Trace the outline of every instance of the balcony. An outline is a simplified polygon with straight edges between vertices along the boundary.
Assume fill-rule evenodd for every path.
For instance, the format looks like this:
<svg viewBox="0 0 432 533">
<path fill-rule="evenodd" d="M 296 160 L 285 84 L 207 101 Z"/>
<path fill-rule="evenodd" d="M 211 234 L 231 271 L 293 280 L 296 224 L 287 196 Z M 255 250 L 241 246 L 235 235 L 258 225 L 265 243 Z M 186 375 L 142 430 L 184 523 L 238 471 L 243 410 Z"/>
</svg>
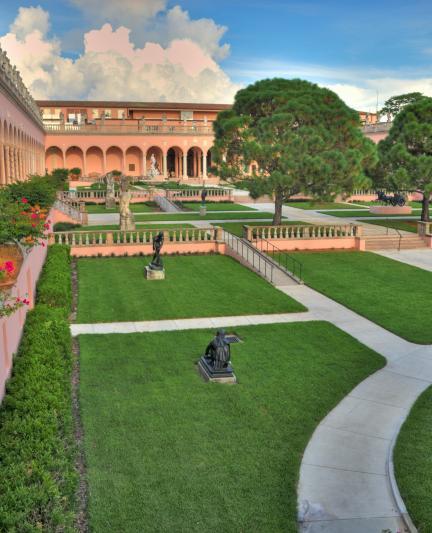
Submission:
<svg viewBox="0 0 432 533">
<path fill-rule="evenodd" d="M 179 121 L 148 120 L 130 119 L 119 120 L 115 119 L 99 119 L 79 124 L 52 120 L 48 121 L 44 121 L 44 126 L 47 133 L 60 135 L 64 134 L 89 135 L 99 134 L 104 135 L 193 135 L 213 135 L 212 122 L 196 121 L 181 122 Z"/>
</svg>

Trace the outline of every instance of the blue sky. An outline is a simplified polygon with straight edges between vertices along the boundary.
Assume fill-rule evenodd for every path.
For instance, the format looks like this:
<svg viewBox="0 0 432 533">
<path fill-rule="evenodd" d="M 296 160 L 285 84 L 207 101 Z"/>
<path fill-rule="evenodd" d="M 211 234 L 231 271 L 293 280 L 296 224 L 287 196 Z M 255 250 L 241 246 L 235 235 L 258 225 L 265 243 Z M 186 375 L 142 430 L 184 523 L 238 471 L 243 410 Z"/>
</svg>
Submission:
<svg viewBox="0 0 432 533">
<path fill-rule="evenodd" d="M 364 104 L 371 106 L 372 92 L 378 90 L 383 98 L 388 95 L 383 79 L 399 80 L 394 84 L 394 90 L 404 89 L 403 80 L 413 80 L 416 84 L 429 79 L 432 62 L 432 1 L 351 1 L 327 0 L 323 1 L 241 0 L 227 1 L 183 0 L 179 2 L 166 1 L 165 11 L 154 18 L 163 19 L 167 10 L 177 5 L 188 12 L 191 20 L 212 19 L 215 24 L 228 28 L 219 42 L 230 44 L 230 55 L 216 59 L 218 64 L 235 84 L 245 84 L 261 77 L 277 75 L 289 77 L 299 76 L 332 86 L 343 84 L 369 91 Z M 95 21 L 71 0 L 40 0 L 36 2 L 20 0 L 0 0 L 0 35 L 4 35 L 17 15 L 19 7 L 40 6 L 49 13 L 51 24 L 50 36 L 55 35 L 62 41 L 62 56 L 76 58 L 83 52 L 83 33 L 101 26 L 101 20 Z M 131 41 L 143 46 L 146 32 L 134 27 L 131 34 Z M 114 29 L 119 24 L 108 17 L 105 22 L 112 22 Z M 118 9 L 122 10 L 125 2 L 118 0 Z M 381 79 L 378 84 L 367 80 Z M 429 84 L 427 80 L 424 91 L 428 92 Z"/>
</svg>

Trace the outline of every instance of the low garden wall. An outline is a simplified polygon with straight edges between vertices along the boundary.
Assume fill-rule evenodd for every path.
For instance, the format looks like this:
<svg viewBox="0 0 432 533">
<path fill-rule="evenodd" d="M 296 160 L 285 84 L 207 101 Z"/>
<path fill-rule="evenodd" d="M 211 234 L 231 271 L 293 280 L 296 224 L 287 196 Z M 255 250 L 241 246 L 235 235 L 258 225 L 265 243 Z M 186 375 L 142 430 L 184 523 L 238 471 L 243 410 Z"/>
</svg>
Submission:
<svg viewBox="0 0 432 533">
<path fill-rule="evenodd" d="M 184 228 L 180 227 L 173 229 L 139 229 L 132 231 L 115 230 L 111 231 L 78 231 L 56 232 L 50 235 L 49 245 L 57 244 L 71 246 L 71 255 L 76 257 L 149 255 L 153 253 L 153 240 L 156 234 L 162 231 L 164 235 L 163 255 L 202 253 L 216 253 L 225 254 L 226 246 L 222 238 L 222 231 L 221 227 L 197 228 Z"/>
<path fill-rule="evenodd" d="M 289 251 L 343 249 L 350 249 L 365 250 L 365 243 L 362 237 L 362 226 L 350 224 L 342 225 L 304 225 L 256 226 L 244 226 L 244 238 L 256 245 L 260 250 L 265 251 L 266 244 L 277 247 L 281 251 Z"/>
<path fill-rule="evenodd" d="M 11 298 L 24 298 L 30 301 L 29 306 L 24 306 L 8 317 L 0 318 L 0 401 L 4 394 L 5 384 L 10 375 L 13 362 L 13 354 L 17 352 L 26 318 L 27 311 L 33 308 L 35 299 L 35 292 L 36 284 L 46 258 L 47 250 L 46 246 L 40 245 L 33 248 L 27 253 L 25 257 L 15 285 L 11 288 Z"/>
<path fill-rule="evenodd" d="M 202 200 L 201 195 L 203 189 L 181 189 L 175 190 L 166 190 L 166 198 L 173 202 L 179 201 L 182 202 L 197 202 Z M 206 200 L 213 202 L 220 202 L 233 201 L 233 193 L 232 189 L 227 189 L 217 188 L 213 189 L 209 188 L 206 188 L 207 195 Z"/>
<path fill-rule="evenodd" d="M 426 244 L 429 248 L 432 248 L 432 222 L 424 222 L 421 221 L 417 222 L 417 231 L 419 236 L 422 237 Z"/>
<path fill-rule="evenodd" d="M 106 200 L 106 190 L 87 190 L 83 191 L 77 190 L 79 191 L 64 191 L 59 193 L 59 198 L 70 203 L 71 201 L 98 204 L 104 204 Z M 142 190 L 143 191 L 131 190 L 131 198 L 130 203 L 139 203 L 153 201 L 154 197 L 154 191 Z M 119 201 L 120 195 L 120 191 L 116 190 L 114 194 L 117 201 Z"/>
</svg>

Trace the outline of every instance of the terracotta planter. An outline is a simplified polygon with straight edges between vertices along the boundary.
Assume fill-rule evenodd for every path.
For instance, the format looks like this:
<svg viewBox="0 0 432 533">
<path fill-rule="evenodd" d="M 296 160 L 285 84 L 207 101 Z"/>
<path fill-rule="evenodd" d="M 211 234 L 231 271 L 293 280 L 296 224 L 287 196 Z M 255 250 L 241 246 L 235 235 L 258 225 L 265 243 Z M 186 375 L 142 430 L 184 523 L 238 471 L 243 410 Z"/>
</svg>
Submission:
<svg viewBox="0 0 432 533">
<path fill-rule="evenodd" d="M 0 245 L 0 264 L 3 264 L 7 261 L 12 261 L 15 268 L 13 272 L 0 280 L 0 290 L 5 291 L 11 288 L 15 284 L 17 279 L 24 260 L 23 254 L 21 248 L 16 244 L 12 243 L 10 244 L 6 244 Z"/>
</svg>

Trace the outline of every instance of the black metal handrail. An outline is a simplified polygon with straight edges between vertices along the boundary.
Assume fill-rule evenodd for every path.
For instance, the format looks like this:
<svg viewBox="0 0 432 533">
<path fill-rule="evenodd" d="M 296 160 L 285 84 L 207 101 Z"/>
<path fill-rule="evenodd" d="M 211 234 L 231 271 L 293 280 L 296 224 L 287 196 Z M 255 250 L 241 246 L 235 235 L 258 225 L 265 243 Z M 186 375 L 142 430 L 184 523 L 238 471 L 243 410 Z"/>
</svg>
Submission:
<svg viewBox="0 0 432 533">
<path fill-rule="evenodd" d="M 256 248 L 260 250 L 276 260 L 283 268 L 299 281 L 302 282 L 303 280 L 303 264 L 299 261 L 290 255 L 283 251 L 271 242 L 263 238 L 255 237 L 255 240 L 254 240 Z"/>
</svg>

